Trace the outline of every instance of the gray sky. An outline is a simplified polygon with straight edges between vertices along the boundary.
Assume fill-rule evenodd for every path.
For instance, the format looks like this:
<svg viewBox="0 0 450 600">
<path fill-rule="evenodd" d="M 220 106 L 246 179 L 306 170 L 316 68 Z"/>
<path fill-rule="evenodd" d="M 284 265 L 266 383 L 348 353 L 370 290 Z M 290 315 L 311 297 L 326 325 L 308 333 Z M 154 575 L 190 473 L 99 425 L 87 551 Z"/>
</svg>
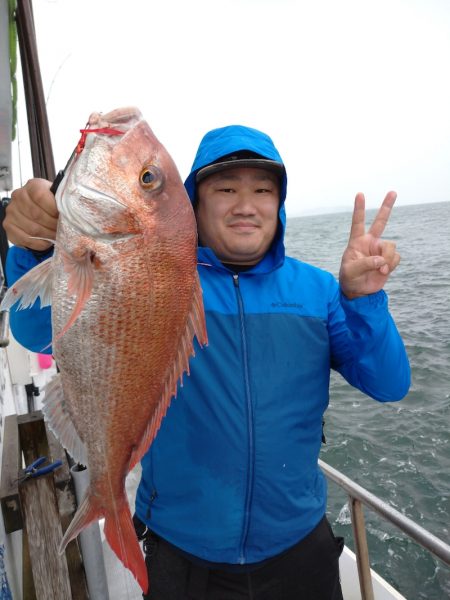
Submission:
<svg viewBox="0 0 450 600">
<path fill-rule="evenodd" d="M 183 178 L 187 175 L 202 134 L 212 128 L 237 122 L 264 130 L 272 137 L 286 163 L 289 177 L 287 207 L 288 216 L 351 207 L 356 192 L 364 191 L 368 206 L 378 206 L 388 189 L 398 191 L 398 205 L 450 200 L 450 2 L 444 0 L 230 0 L 219 2 L 215 0 L 126 0 L 34 0 L 34 15 L 57 170 L 65 164 L 90 113 L 136 104 L 173 157 Z M 22 181 L 32 176 L 22 158 Z M 25 125 L 20 128 L 21 149 L 25 149 Z"/>
</svg>

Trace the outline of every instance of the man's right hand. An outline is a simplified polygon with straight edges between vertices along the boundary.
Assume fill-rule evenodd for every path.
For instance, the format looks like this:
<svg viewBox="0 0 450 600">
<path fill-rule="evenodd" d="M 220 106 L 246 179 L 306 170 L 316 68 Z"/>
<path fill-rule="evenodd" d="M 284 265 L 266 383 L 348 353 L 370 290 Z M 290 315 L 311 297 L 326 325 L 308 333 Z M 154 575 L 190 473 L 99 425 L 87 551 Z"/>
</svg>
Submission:
<svg viewBox="0 0 450 600">
<path fill-rule="evenodd" d="M 57 209 L 55 197 L 50 190 L 51 182 L 36 178 L 28 181 L 25 186 L 16 190 L 12 193 L 11 200 L 6 209 L 6 214 L 3 224 L 9 241 L 15 245 L 41 251 L 48 249 L 52 246 L 47 240 L 55 240 L 59 213 Z M 42 240 L 32 238 L 47 238 Z"/>
</svg>

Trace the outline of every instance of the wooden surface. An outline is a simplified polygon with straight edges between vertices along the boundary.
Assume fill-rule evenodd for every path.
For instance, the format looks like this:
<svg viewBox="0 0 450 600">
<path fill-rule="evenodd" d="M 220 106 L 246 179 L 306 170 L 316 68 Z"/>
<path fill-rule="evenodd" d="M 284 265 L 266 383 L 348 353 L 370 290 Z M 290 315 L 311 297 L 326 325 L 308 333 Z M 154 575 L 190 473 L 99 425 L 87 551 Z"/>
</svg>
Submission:
<svg viewBox="0 0 450 600">
<path fill-rule="evenodd" d="M 22 529 L 22 519 L 18 491 L 18 477 L 21 464 L 21 455 L 20 450 L 17 418 L 16 414 L 5 417 L 4 428 L 1 476 L 0 489 L 0 499 L 5 529 L 7 534 Z"/>
<path fill-rule="evenodd" d="M 29 554 L 36 596 L 40 600 L 72 600 L 72 595 L 70 587 L 68 566 L 65 554 L 59 555 L 58 547 L 63 535 L 59 515 L 58 505 L 53 480 L 53 474 L 48 474 L 28 481 L 20 486 L 19 490 L 25 526 L 28 538 Z"/>
<path fill-rule="evenodd" d="M 22 533 L 22 596 L 23 600 L 37 600 L 32 570 L 29 549 L 28 536 L 25 528 Z"/>
<path fill-rule="evenodd" d="M 74 515 L 76 504 L 70 472 L 70 467 L 65 451 L 44 423 L 41 410 L 24 415 L 7 417 L 5 421 L 5 442 L 2 465 L 1 501 L 5 525 L 8 523 L 7 533 L 23 528 L 23 600 L 39 600 L 56 599 L 85 600 L 89 598 L 82 560 L 77 542 L 73 541 L 68 545 L 64 554 L 60 557 L 58 548 L 63 535 Z M 46 456 L 49 463 L 60 459 L 64 464 L 53 473 L 18 483 L 23 464 L 28 465 L 41 456 Z"/>
</svg>

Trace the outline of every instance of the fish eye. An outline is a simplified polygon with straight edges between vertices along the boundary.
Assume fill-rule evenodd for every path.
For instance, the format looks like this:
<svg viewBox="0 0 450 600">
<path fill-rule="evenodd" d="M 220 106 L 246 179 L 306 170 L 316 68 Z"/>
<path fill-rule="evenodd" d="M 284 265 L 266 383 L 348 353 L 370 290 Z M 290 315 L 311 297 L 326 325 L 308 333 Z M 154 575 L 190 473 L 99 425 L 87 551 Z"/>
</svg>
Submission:
<svg viewBox="0 0 450 600">
<path fill-rule="evenodd" d="M 159 169 L 153 165 L 146 165 L 141 171 L 139 179 L 141 185 L 144 189 L 149 190 L 155 190 L 161 186 L 162 182 L 162 175 Z"/>
</svg>

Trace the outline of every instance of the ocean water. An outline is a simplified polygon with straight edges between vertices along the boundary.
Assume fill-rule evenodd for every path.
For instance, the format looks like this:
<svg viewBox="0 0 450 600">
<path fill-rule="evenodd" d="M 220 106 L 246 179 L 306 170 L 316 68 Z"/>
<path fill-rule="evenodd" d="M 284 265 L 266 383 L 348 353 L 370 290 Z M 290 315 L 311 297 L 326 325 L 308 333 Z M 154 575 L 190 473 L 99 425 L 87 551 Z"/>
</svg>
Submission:
<svg viewBox="0 0 450 600">
<path fill-rule="evenodd" d="M 395 207 L 384 234 L 384 238 L 394 240 L 403 259 L 386 286 L 390 309 L 405 342 L 412 367 L 412 384 L 409 394 L 400 402 L 381 404 L 351 387 L 337 374 L 332 376 L 329 408 L 326 414 L 325 434 L 327 441 L 322 450 L 321 459 L 338 469 L 446 542 L 450 544 L 450 202 Z M 371 565 L 376 570 L 408 599 L 444 600 L 450 598 L 450 569 L 390 524 L 365 509 Z M 350 229 L 351 212 L 293 218 L 288 219 L 286 245 L 288 254 L 337 274 Z M 347 497 L 335 484 L 329 483 L 328 515 L 336 534 L 344 536 L 348 546 L 354 549 Z M 371 223 L 376 211 L 367 212 L 367 224 Z"/>
</svg>

